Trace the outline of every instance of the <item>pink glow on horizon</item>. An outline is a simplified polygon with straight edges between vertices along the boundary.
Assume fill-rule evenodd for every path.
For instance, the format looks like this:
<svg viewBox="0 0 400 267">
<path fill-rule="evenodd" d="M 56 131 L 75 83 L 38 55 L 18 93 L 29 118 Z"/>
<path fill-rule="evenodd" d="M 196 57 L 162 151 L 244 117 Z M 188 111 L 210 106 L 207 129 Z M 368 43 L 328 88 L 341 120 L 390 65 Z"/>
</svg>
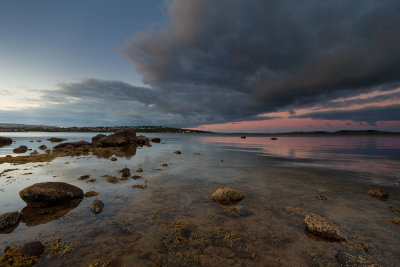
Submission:
<svg viewBox="0 0 400 267">
<path fill-rule="evenodd" d="M 229 123 L 205 125 L 191 129 L 219 132 L 257 132 L 274 133 L 281 132 L 304 131 L 319 131 L 321 130 L 326 131 L 349 130 L 362 130 L 375 129 L 392 131 L 396 128 L 400 129 L 400 121 L 381 122 L 377 122 L 377 126 L 372 126 L 368 124 L 355 122 L 348 120 L 344 121 L 338 120 L 316 120 L 308 118 L 280 118 L 278 119 L 255 121 L 246 121 L 235 123 Z"/>
</svg>

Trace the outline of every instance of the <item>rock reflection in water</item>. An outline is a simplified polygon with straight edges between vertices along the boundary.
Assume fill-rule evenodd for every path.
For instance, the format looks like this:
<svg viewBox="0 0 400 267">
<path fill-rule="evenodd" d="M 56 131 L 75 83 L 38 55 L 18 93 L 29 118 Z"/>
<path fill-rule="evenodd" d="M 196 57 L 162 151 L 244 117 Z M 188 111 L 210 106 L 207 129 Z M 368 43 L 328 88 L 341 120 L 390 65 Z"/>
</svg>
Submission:
<svg viewBox="0 0 400 267">
<path fill-rule="evenodd" d="M 21 214 L 21 221 L 25 223 L 28 226 L 34 226 L 42 224 L 45 224 L 58 219 L 74 209 L 79 205 L 82 200 L 80 199 L 76 199 L 67 202 L 62 205 L 51 206 L 47 207 L 26 207 L 22 209 Z"/>
</svg>

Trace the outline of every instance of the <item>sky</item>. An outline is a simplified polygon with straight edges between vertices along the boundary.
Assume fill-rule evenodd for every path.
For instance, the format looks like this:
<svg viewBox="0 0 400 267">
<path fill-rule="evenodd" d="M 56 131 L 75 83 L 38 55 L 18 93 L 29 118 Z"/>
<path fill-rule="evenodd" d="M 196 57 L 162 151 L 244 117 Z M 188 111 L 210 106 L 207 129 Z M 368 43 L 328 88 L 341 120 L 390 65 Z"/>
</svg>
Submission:
<svg viewBox="0 0 400 267">
<path fill-rule="evenodd" d="M 323 1 L 317 0 L 292 1 L 253 0 L 148 0 L 144 1 L 72 0 L 1 0 L 0 5 L 0 122 L 70 126 L 158 125 L 224 132 L 279 132 L 298 131 L 375 130 L 400 131 L 400 1 L 350 0 Z"/>
</svg>

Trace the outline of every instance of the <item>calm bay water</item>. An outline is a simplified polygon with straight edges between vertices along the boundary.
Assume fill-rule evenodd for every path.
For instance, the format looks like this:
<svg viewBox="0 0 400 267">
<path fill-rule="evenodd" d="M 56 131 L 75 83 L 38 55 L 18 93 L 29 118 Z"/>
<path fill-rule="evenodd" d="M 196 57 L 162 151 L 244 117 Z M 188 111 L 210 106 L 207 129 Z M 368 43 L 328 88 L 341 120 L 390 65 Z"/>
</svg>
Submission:
<svg viewBox="0 0 400 267">
<path fill-rule="evenodd" d="M 134 156 L 128 158 L 120 157 L 116 162 L 92 156 L 58 158 L 49 163 L 30 163 L 23 165 L 0 164 L 0 171 L 18 168 L 0 177 L 0 213 L 21 210 L 25 205 L 17 193 L 22 189 L 37 182 L 52 181 L 62 181 L 76 185 L 85 191 L 94 190 L 100 193 L 98 197 L 105 203 L 104 211 L 96 216 L 88 209 L 93 198 L 85 198 L 79 205 L 48 219 L 31 224 L 22 222 L 11 234 L 0 234 L 0 249 L 34 240 L 60 236 L 65 244 L 72 244 L 72 250 L 64 255 L 41 258 L 38 266 L 87 266 L 91 263 L 110 263 L 116 266 L 186 265 L 287 266 L 305 266 L 315 264 L 336 266 L 335 254 L 341 250 L 348 249 L 346 245 L 312 239 L 304 233 L 304 213 L 319 212 L 339 224 L 346 232 L 369 245 L 367 254 L 385 266 L 395 266 L 400 260 L 400 250 L 397 245 L 400 238 L 400 228 L 384 222 L 386 218 L 397 215 L 388 210 L 389 205 L 400 208 L 400 138 L 391 136 L 289 137 L 279 137 L 277 141 L 261 135 L 242 139 L 238 136 L 210 134 L 143 134 L 149 137 L 161 137 L 162 143 L 138 149 Z M 54 145 L 45 139 L 52 137 L 64 137 L 69 141 L 90 140 L 94 133 L 0 133 L 17 141 L 10 146 L 0 148 L 0 156 L 13 155 L 12 149 L 22 144 L 40 152 L 38 147 L 43 144 L 50 148 Z M 246 193 L 246 197 L 234 207 L 241 212 L 233 213 L 208 199 L 209 195 L 219 187 L 226 186 L 239 189 Z M 133 175 L 137 167 L 143 168 L 142 178 L 136 180 L 132 179 L 115 184 L 107 183 L 104 175 L 118 176 L 118 170 L 126 167 L 130 168 Z M 184 222 L 198 239 L 186 237 L 181 243 L 170 246 L 165 245 L 177 234 L 169 228 L 177 222 Z M 383 186 L 389 190 L 390 198 L 384 202 L 370 198 L 366 192 L 372 186 Z M 97 180 L 93 183 L 77 180 L 83 174 L 89 174 Z M 330 201 L 321 201 L 316 198 L 322 188 Z M 146 189 L 131 188 L 135 184 L 149 185 Z M 225 240 L 227 236 L 238 236 L 233 240 Z M 175 150 L 183 151 L 181 155 L 173 154 Z M 160 167 L 162 163 L 168 163 L 168 168 Z M 218 253 L 208 253 L 218 249 Z"/>
</svg>

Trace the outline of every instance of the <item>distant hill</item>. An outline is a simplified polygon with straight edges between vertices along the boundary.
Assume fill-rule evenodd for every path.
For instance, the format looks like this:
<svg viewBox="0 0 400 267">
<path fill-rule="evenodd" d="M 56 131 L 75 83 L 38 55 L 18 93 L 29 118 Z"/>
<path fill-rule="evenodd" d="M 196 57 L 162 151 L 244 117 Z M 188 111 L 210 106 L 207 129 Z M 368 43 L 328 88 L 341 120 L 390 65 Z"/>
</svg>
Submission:
<svg viewBox="0 0 400 267">
<path fill-rule="evenodd" d="M 159 132 L 172 133 L 210 133 L 203 131 L 195 130 L 178 128 L 174 128 L 162 126 L 114 126 L 108 127 L 104 126 L 86 127 L 60 127 L 56 126 L 36 125 L 15 124 L 7 123 L 0 123 L 0 132 L 55 132 L 114 132 L 128 128 L 132 128 L 136 130 L 136 132 L 154 132 L 161 133 Z"/>
</svg>

